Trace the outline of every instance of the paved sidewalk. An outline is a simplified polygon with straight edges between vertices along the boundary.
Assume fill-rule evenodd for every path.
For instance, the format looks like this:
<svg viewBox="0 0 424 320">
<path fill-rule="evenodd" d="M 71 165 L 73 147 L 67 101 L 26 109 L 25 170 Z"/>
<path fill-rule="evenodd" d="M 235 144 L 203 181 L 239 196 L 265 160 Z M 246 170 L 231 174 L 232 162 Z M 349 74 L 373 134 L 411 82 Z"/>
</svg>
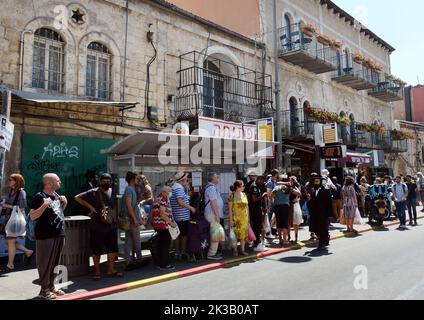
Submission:
<svg viewBox="0 0 424 320">
<path fill-rule="evenodd" d="M 134 271 L 126 272 L 124 278 L 109 278 L 105 275 L 100 281 L 93 281 L 91 275 L 83 277 L 73 278 L 66 284 L 68 288 L 64 288 L 67 294 L 77 293 L 101 289 L 136 281 L 143 280 L 180 271 L 216 263 L 216 261 L 209 261 L 205 260 L 196 262 L 179 262 L 175 264 L 176 270 L 168 272 L 163 272 L 156 269 L 151 263 L 146 266 Z M 33 299 L 38 295 L 39 287 L 35 284 L 38 278 L 38 274 L 36 268 L 30 268 L 26 269 L 21 269 L 12 273 L 0 275 L 0 299 L 5 300 L 18 300 Z M 343 236 L 342 232 L 346 227 L 339 224 L 334 224 L 330 231 L 331 237 L 336 237 Z M 307 225 L 299 230 L 299 240 L 303 242 L 307 241 L 310 237 Z M 370 228 L 368 224 L 354 226 L 359 231 L 364 231 Z M 118 264 L 118 268 L 123 269 L 123 263 L 121 260 Z M 424 218 L 424 213 L 418 212 L 421 219 Z M 278 244 L 274 244 L 271 249 L 279 248 Z M 148 255 L 149 251 L 143 251 L 144 256 Z M 226 258 L 231 259 L 231 255 L 226 255 Z M 103 271 L 105 271 L 105 265 L 103 264 Z M 418 207 L 419 212 L 422 208 Z"/>
</svg>

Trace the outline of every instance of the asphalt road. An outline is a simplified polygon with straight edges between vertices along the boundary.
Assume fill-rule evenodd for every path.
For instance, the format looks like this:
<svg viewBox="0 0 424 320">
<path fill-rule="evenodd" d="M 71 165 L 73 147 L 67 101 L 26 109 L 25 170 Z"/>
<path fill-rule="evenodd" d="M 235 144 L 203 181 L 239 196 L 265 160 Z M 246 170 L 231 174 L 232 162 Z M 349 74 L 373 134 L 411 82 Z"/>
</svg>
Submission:
<svg viewBox="0 0 424 320">
<path fill-rule="evenodd" d="M 387 231 L 369 232 L 354 238 L 339 239 L 332 242 L 328 252 L 321 253 L 312 248 L 305 248 L 249 263 L 245 263 L 225 269 L 221 269 L 155 285 L 100 298 L 108 300 L 126 299 L 131 300 L 208 300 L 215 299 L 219 300 L 234 299 L 250 300 L 277 299 L 327 299 L 331 300 L 346 299 L 385 299 L 424 299 L 424 226 L 421 225 L 406 231 L 399 231 L 394 227 Z"/>
</svg>

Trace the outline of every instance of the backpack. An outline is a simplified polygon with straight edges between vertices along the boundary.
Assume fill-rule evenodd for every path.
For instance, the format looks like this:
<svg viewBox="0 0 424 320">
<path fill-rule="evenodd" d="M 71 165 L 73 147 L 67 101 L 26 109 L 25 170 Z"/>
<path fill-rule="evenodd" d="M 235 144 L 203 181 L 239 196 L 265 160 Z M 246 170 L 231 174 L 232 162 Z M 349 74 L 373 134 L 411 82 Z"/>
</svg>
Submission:
<svg viewBox="0 0 424 320">
<path fill-rule="evenodd" d="M 207 206 L 209 205 L 210 201 L 210 200 L 206 202 L 205 199 L 205 193 L 208 188 L 212 187 L 212 185 L 211 185 L 207 187 L 201 192 L 201 194 L 198 205 L 198 214 L 199 212 L 200 216 L 204 216 L 204 213 Z"/>
<path fill-rule="evenodd" d="M 403 183 L 401 183 L 404 193 L 407 193 L 407 186 Z M 396 190 L 397 184 L 394 184 L 393 187 L 393 188 L 396 193 Z"/>
</svg>

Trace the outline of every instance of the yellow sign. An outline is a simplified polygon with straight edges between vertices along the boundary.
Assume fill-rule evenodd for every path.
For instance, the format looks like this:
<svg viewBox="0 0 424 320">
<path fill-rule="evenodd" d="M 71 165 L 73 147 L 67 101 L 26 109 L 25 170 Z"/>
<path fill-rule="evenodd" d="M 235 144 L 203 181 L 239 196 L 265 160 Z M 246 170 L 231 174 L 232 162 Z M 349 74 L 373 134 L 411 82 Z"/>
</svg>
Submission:
<svg viewBox="0 0 424 320">
<path fill-rule="evenodd" d="M 323 139 L 325 144 L 337 143 L 338 141 L 337 131 L 337 127 L 336 123 L 330 123 L 332 124 L 327 124 L 323 126 Z"/>
</svg>

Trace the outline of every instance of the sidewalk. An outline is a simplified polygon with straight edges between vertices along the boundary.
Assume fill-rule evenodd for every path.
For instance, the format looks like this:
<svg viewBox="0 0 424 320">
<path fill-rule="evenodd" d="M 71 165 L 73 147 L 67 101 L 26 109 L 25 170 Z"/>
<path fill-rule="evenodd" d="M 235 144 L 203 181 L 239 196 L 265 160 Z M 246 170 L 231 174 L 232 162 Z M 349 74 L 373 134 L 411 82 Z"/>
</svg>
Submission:
<svg viewBox="0 0 424 320">
<path fill-rule="evenodd" d="M 203 260 L 196 262 L 179 262 L 175 264 L 176 268 L 174 271 L 164 272 L 157 270 L 151 263 L 146 266 L 134 271 L 126 272 L 124 278 L 109 278 L 105 275 L 100 281 L 93 281 L 91 275 L 87 276 L 70 279 L 68 283 L 60 285 L 68 285 L 64 290 L 67 294 L 73 294 L 102 289 L 125 284 L 136 281 L 145 280 L 157 277 L 157 282 L 172 280 L 176 273 L 188 275 L 197 273 L 197 271 L 187 269 L 199 268 L 211 265 L 216 265 L 217 269 L 219 266 L 216 261 Z M 0 275 L 0 299 L 5 300 L 17 300 L 34 299 L 39 294 L 39 286 L 35 285 L 38 278 L 38 274 L 35 268 L 21 269 L 12 273 Z M 334 224 L 330 231 L 331 238 L 344 237 L 342 231 L 345 230 L 345 226 L 338 224 Z M 299 230 L 299 240 L 306 243 L 310 236 L 307 225 Z M 225 265 L 241 263 L 249 258 L 244 257 L 234 258 L 229 255 L 226 256 Z M 371 228 L 367 223 L 366 225 L 358 225 L 354 227 L 360 232 L 364 232 Z M 276 244 L 270 248 L 269 254 L 275 254 L 281 251 L 279 246 Z M 421 220 L 424 218 L 424 213 L 419 212 L 423 207 L 418 207 L 418 214 Z M 121 271 L 123 268 L 123 262 L 119 261 L 117 266 Z M 143 251 L 143 256 L 149 255 L 149 251 Z M 105 273 L 105 266 L 103 262 L 102 269 Z M 396 221 L 384 223 L 389 224 Z M 165 276 L 161 280 L 160 276 Z M 255 258 L 254 256 L 249 259 Z"/>
</svg>

